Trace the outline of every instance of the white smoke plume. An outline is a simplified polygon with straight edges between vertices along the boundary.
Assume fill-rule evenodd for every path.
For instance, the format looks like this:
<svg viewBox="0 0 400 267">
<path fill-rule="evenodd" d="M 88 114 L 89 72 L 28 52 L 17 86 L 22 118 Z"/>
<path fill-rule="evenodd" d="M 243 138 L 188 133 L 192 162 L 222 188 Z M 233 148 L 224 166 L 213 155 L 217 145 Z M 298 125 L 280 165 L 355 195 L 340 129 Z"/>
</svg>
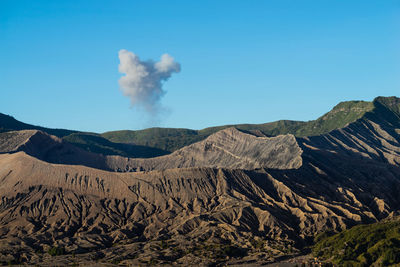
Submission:
<svg viewBox="0 0 400 267">
<path fill-rule="evenodd" d="M 164 96 L 166 92 L 163 88 L 163 83 L 169 79 L 174 72 L 180 72 L 180 64 L 173 60 L 175 59 L 167 54 L 162 54 L 160 61 L 156 62 L 151 60 L 145 61 L 141 61 L 138 56 L 131 52 L 124 49 L 119 51 L 119 58 L 120 62 L 119 67 L 119 72 L 124 74 L 126 74 L 119 79 L 120 88 L 124 95 L 130 98 L 131 103 L 133 107 L 140 107 L 153 116 L 158 114 L 161 108 L 160 100 Z"/>
</svg>

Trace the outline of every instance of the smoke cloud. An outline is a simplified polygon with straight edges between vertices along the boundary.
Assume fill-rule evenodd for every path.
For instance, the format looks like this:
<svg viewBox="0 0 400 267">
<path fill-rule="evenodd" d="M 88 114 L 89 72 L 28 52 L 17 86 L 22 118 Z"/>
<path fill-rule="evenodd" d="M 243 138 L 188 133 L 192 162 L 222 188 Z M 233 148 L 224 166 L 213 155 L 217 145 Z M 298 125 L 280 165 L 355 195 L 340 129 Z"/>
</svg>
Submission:
<svg viewBox="0 0 400 267">
<path fill-rule="evenodd" d="M 128 50 L 123 49 L 119 51 L 119 58 L 120 62 L 119 67 L 119 72 L 124 74 L 126 74 L 119 79 L 120 88 L 124 95 L 130 98 L 131 104 L 134 107 L 140 107 L 153 116 L 158 114 L 161 109 L 161 99 L 165 94 L 166 92 L 163 88 L 163 83 L 169 79 L 174 72 L 180 72 L 180 64 L 173 60 L 175 59 L 167 54 L 163 54 L 158 62 L 155 62 L 151 60 L 145 61 L 141 61 L 139 57 Z"/>
</svg>

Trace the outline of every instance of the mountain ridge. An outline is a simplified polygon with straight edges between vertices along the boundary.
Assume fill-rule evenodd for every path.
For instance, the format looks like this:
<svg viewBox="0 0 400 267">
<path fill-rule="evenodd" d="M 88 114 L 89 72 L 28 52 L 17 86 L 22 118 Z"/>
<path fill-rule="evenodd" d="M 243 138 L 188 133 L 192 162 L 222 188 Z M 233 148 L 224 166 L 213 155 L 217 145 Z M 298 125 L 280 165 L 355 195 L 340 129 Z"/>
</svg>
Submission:
<svg viewBox="0 0 400 267">
<path fill-rule="evenodd" d="M 120 131 L 106 132 L 101 135 L 109 140 L 119 142 L 131 142 L 160 148 L 169 151 L 174 151 L 186 145 L 202 140 L 211 134 L 223 129 L 233 127 L 243 131 L 260 131 L 269 136 L 275 136 L 281 134 L 293 134 L 299 137 L 303 137 L 307 135 L 312 135 L 326 133 L 330 131 L 344 126 L 348 123 L 353 122 L 358 119 L 368 111 L 372 109 L 372 102 L 360 101 L 346 101 L 338 104 L 329 112 L 317 119 L 312 121 L 304 121 L 282 120 L 261 124 L 244 124 L 228 125 L 211 127 L 200 130 L 165 128 L 152 128 L 139 131 L 132 131 L 126 130 Z M 328 117 L 334 113 L 338 114 L 340 109 L 349 115 L 339 119 L 339 124 L 332 123 L 332 121 L 338 121 L 336 116 Z M 186 137 L 187 139 L 179 142 L 170 144 L 169 141 L 175 137 L 173 133 L 179 138 Z M 165 138 L 167 141 L 161 144 L 157 144 L 152 140 L 153 138 L 158 140 Z M 348 111 L 355 104 L 356 114 L 350 113 Z M 146 139 L 146 135 L 154 135 L 150 140 Z M 321 129 L 315 132 L 315 128 Z"/>
<path fill-rule="evenodd" d="M 38 130 L 25 130 L 0 133 L 0 263 L 14 262 L 47 265 L 89 264 L 95 260 L 129 265 L 172 264 L 218 265 L 229 264 L 272 263 L 283 257 L 293 257 L 306 251 L 307 246 L 311 245 L 315 236 L 327 231 L 337 233 L 360 224 L 379 222 L 400 213 L 400 117 L 398 112 L 399 98 L 376 98 L 370 111 L 370 104 L 362 102 L 338 105 L 326 120 L 351 117 L 353 121 L 344 126 L 319 135 L 300 137 L 289 134 L 270 136 L 260 130 L 239 130 L 233 127 L 220 130 L 204 139 L 179 149 L 169 154 L 153 158 L 132 158 L 115 155 L 105 155 L 89 152 L 62 139 Z M 50 256 L 56 252 L 64 255 Z"/>
<path fill-rule="evenodd" d="M 107 155 L 136 156 L 131 147 L 120 144 L 127 143 L 138 146 L 142 146 L 140 156 L 150 157 L 170 153 L 187 145 L 203 140 L 211 134 L 226 128 L 234 127 L 240 130 L 253 132 L 260 131 L 265 135 L 270 136 L 275 136 L 281 134 L 293 134 L 298 137 L 302 137 L 322 134 L 343 127 L 347 124 L 356 121 L 375 109 L 378 102 L 382 105 L 390 105 L 391 101 L 398 104 L 398 98 L 394 97 L 377 97 L 372 102 L 362 101 L 347 101 L 339 103 L 328 112 L 315 120 L 307 121 L 299 121 L 283 120 L 261 124 L 242 124 L 211 127 L 200 130 L 196 130 L 180 128 L 151 128 L 135 131 L 127 130 L 107 132 L 101 134 L 95 133 L 89 133 L 60 129 L 51 129 L 22 123 L 7 115 L 0 114 L 0 131 L 31 129 L 37 129 L 62 138 L 88 151 L 100 153 Z M 393 112 L 398 112 L 399 108 L 395 103 L 393 106 Z"/>
<path fill-rule="evenodd" d="M 105 259 L 112 259 L 111 248 L 119 248 L 125 259 L 130 259 L 129 251 L 139 244 L 139 240 L 145 240 L 150 244 L 164 240 L 181 240 L 182 244 L 173 243 L 173 248 L 182 249 L 181 245 L 191 247 L 204 242 L 223 242 L 227 239 L 233 247 L 247 247 L 248 260 L 254 259 L 260 253 L 248 243 L 253 239 L 261 241 L 263 248 L 274 252 L 264 259 L 269 262 L 283 253 L 289 253 L 282 247 L 291 247 L 293 252 L 299 251 L 314 233 L 326 230 L 342 230 L 362 222 L 374 222 L 389 215 L 392 210 L 399 206 L 399 199 L 393 194 L 400 186 L 393 187 L 390 181 L 397 181 L 392 175 L 400 176 L 400 169 L 394 166 L 389 168 L 383 163 L 371 164 L 368 160 L 347 158 L 346 168 L 337 168 L 337 157 L 330 158 L 331 166 L 308 161 L 297 170 L 235 170 L 204 168 L 185 168 L 128 173 L 117 173 L 79 166 L 53 164 L 40 161 L 22 152 L 0 155 L 1 198 L 0 203 L 0 230 L 3 234 L 0 244 L 0 260 L 9 257 L 10 251 L 6 249 L 15 244 L 24 244 L 18 252 L 23 261 L 38 262 L 53 260 L 33 253 L 32 249 L 44 251 L 55 244 L 64 247 L 68 256 L 75 251 L 75 257 L 80 258 L 101 250 Z M 150 255 L 162 264 L 162 257 L 152 254 L 151 250 L 141 248 L 133 254 L 139 259 Z M 361 166 L 366 171 L 350 178 L 345 174 L 356 166 Z M 11 229 L 24 229 L 29 235 L 29 241 L 23 241 L 25 235 L 10 238 L 15 231 Z M 185 254 L 174 253 L 173 259 L 184 264 Z M 72 220 L 59 224 L 60 218 L 64 218 L 68 213 Z M 73 258 L 67 256 L 58 258 L 65 264 Z M 120 243 L 129 245 L 126 250 L 112 244 Z M 196 262 L 211 261 L 198 255 Z M 68 233 L 46 238 L 51 233 Z M 375 185 L 381 185 L 379 192 L 373 191 Z M 388 188 L 382 191 L 382 185 L 388 184 Z M 192 242 L 184 241 L 190 235 Z M 161 249 L 165 254 L 169 249 Z M 376 176 L 377 171 L 382 173 Z"/>
</svg>

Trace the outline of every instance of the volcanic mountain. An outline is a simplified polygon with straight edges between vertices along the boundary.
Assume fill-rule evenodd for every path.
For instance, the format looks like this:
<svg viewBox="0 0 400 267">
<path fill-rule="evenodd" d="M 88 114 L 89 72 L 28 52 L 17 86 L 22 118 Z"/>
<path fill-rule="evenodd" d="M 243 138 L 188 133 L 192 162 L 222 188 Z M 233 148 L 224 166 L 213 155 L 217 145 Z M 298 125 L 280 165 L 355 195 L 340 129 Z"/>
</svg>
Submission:
<svg viewBox="0 0 400 267">
<path fill-rule="evenodd" d="M 287 121 L 258 125 L 221 126 L 200 131 L 184 130 L 165 130 L 164 133 L 174 133 L 168 146 L 155 142 L 153 133 L 145 142 L 134 143 L 139 133 L 125 132 L 117 138 L 115 133 L 95 134 L 72 132 L 68 135 L 54 136 L 45 128 L 31 127 L 27 124 L 17 129 L 2 124 L 4 131 L 0 136 L 0 261 L 46 265 L 100 262 L 127 264 L 231 264 L 273 262 L 282 257 L 300 254 L 312 241 L 315 235 L 327 231 L 338 232 L 358 224 L 375 222 L 396 215 L 400 208 L 400 99 L 393 97 L 378 97 L 372 102 L 355 101 L 342 103 L 317 120 L 308 122 L 291 122 Z M 157 151 L 156 157 L 145 158 L 129 157 L 119 144 L 139 147 L 147 151 Z M 70 140 L 85 140 L 88 135 L 101 138 L 102 142 L 78 145 Z M 106 144 L 106 148 L 120 153 L 95 153 L 88 148 Z M 137 136 L 124 143 L 117 143 L 122 136 Z M 160 133 L 160 129 L 146 130 Z"/>
</svg>

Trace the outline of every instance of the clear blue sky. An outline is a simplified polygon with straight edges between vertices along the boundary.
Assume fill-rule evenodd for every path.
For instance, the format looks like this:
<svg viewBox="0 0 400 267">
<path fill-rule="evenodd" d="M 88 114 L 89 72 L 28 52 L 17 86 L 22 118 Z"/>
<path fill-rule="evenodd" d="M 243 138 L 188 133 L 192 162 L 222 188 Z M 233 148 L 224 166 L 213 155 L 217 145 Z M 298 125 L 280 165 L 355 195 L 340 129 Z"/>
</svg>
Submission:
<svg viewBox="0 0 400 267">
<path fill-rule="evenodd" d="M 280 119 L 309 120 L 314 119 L 326 112 L 339 102 L 347 100 L 371 100 L 376 96 L 400 95 L 400 0 L 353 1 L 349 0 L 306 0 L 202 1 L 39 1 L 0 0 L 0 112 L 9 114 L 22 121 L 44 126 L 99 132 L 122 129 L 138 129 L 150 126 L 145 115 L 130 107 L 129 100 L 119 91 L 118 50 L 125 49 L 134 52 L 142 59 L 158 59 L 162 53 L 169 53 L 181 64 L 182 70 L 165 83 L 166 94 L 161 103 L 170 110 L 156 126 L 191 128 L 198 129 L 210 126 L 237 123 L 262 123 Z"/>
</svg>

